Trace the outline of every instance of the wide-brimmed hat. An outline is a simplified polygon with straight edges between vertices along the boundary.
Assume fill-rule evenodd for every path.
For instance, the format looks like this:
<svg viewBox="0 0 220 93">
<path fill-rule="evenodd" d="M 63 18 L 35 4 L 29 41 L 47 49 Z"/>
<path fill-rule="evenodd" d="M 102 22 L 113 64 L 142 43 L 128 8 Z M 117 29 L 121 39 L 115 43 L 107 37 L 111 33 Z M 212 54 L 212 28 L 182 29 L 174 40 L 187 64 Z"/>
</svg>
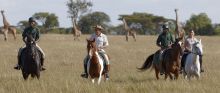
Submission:
<svg viewBox="0 0 220 93">
<path fill-rule="evenodd" d="M 92 28 L 103 30 L 104 29 L 101 25 L 97 25 Z"/>
<path fill-rule="evenodd" d="M 37 23 L 36 22 L 33 17 L 30 17 L 28 21 L 29 23 L 33 22 Z"/>
<path fill-rule="evenodd" d="M 168 25 L 164 25 L 162 26 L 163 30 L 168 29 L 169 29 L 169 26 Z"/>
</svg>

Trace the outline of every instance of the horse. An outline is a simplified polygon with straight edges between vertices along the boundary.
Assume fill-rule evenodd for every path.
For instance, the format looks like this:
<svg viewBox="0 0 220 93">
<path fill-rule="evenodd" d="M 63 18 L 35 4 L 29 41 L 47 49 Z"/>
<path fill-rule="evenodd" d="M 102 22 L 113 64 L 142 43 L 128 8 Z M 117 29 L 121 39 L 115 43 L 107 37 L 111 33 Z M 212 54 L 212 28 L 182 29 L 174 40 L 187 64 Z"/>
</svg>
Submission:
<svg viewBox="0 0 220 93">
<path fill-rule="evenodd" d="M 161 50 L 156 51 L 155 53 L 150 55 L 151 56 L 148 56 L 141 68 L 137 68 L 138 70 L 143 71 L 148 69 L 152 67 L 153 68 L 155 69 L 155 74 L 157 81 L 159 78 L 159 74 L 161 70 L 162 69 L 166 67 L 162 65 L 164 64 L 163 63 L 165 63 L 165 60 L 167 63 L 171 65 L 172 66 L 167 65 L 169 66 L 166 68 L 171 67 L 175 64 L 170 64 L 171 63 L 176 63 L 176 60 L 174 59 L 178 59 L 180 55 L 179 53 L 182 51 L 181 45 L 179 44 L 181 44 L 179 39 L 177 39 L 175 43 L 172 46 L 172 47 L 166 50 L 164 50 L 162 61 L 161 61 L 162 63 L 156 63 L 152 61 L 156 59 L 155 58 L 156 54 L 159 54 Z M 168 72 L 169 71 L 171 70 L 169 69 L 167 69 L 167 74 Z M 169 57 L 169 59 L 165 58 L 168 57 Z M 171 62 L 168 62 L 166 61 L 170 61 Z M 166 75 L 165 78 L 166 80 Z M 171 53 L 173 54 L 170 54 Z"/>
<path fill-rule="evenodd" d="M 105 75 L 104 70 L 104 63 L 103 59 L 99 56 L 96 45 L 95 39 L 91 41 L 89 40 L 87 40 L 87 50 L 89 57 L 89 59 L 87 65 L 87 71 L 89 76 L 92 80 L 92 84 L 93 83 L 96 81 L 94 80 L 98 78 L 98 84 L 100 84 L 102 76 L 103 75 Z"/>
<path fill-rule="evenodd" d="M 183 42 L 182 44 L 181 38 L 177 39 L 176 39 L 175 43 L 171 45 L 171 48 L 164 51 L 162 59 L 162 68 L 164 69 L 165 73 L 165 80 L 166 80 L 168 76 L 168 74 L 171 80 L 176 79 L 178 79 L 180 67 L 180 57 L 183 53 L 183 47 L 182 49 Z M 175 78 L 172 78 L 174 77 L 170 74 L 174 74 Z"/>
<path fill-rule="evenodd" d="M 29 75 L 30 73 L 32 78 L 37 77 L 38 80 L 40 77 L 41 63 L 41 59 L 42 55 L 41 55 L 39 50 L 38 50 L 36 46 L 36 42 L 32 37 L 30 34 L 27 38 L 26 42 L 25 40 L 26 46 L 23 50 L 23 52 L 22 52 L 20 57 L 22 58 L 20 58 L 21 62 L 21 68 L 22 74 L 24 79 L 27 80 Z"/>
<path fill-rule="evenodd" d="M 203 54 L 202 43 L 200 38 L 199 42 L 194 43 L 192 46 L 192 52 L 189 53 L 186 58 L 184 70 L 184 74 L 183 72 L 184 77 L 189 79 L 190 80 L 192 76 L 196 76 L 197 79 L 201 78 L 200 77 L 200 68 L 199 55 L 202 55 Z"/>
</svg>

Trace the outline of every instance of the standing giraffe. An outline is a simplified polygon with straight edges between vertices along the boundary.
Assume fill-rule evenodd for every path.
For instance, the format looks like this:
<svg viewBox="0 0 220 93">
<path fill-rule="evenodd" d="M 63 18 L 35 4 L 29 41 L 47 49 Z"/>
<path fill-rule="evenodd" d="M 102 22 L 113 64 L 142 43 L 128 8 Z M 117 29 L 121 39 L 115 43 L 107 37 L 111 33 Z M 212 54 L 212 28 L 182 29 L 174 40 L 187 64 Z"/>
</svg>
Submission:
<svg viewBox="0 0 220 93">
<path fill-rule="evenodd" d="M 76 20 L 74 18 L 70 18 L 72 19 L 73 29 L 72 28 L 74 39 L 74 40 L 78 40 L 79 42 L 79 38 L 81 35 L 81 31 L 77 28 L 76 24 Z"/>
<path fill-rule="evenodd" d="M 134 41 L 136 41 L 136 32 L 130 28 L 129 27 L 127 24 L 126 20 L 124 19 L 126 18 L 122 18 L 123 24 L 124 24 L 124 28 L 126 32 L 126 41 L 128 41 L 128 36 L 132 35 L 131 36 L 133 37 Z"/>
<path fill-rule="evenodd" d="M 178 9 L 175 9 L 176 19 L 176 23 L 175 34 L 175 38 L 182 38 L 182 40 L 184 40 L 185 32 L 181 25 L 180 25 L 178 17 Z"/>
<path fill-rule="evenodd" d="M 0 29 L 3 33 L 4 35 L 4 40 L 7 41 L 8 37 L 8 32 L 12 32 L 12 33 L 14 37 L 15 40 L 16 38 L 16 28 L 11 26 L 10 25 L 8 21 L 7 22 L 6 18 L 4 14 L 4 10 L 1 10 L 1 12 L 3 19 L 3 24 L 4 24 L 3 28 Z"/>
</svg>

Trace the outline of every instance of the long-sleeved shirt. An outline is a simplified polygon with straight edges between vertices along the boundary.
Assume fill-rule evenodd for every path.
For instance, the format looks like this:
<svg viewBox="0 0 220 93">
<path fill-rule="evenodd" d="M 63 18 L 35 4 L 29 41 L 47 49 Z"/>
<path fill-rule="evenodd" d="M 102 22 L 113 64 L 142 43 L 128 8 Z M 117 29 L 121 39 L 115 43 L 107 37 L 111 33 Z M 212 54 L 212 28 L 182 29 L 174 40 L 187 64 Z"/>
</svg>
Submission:
<svg viewBox="0 0 220 93">
<path fill-rule="evenodd" d="M 157 39 L 157 43 L 155 43 L 163 49 L 168 48 L 170 44 L 174 43 L 174 40 L 172 34 L 169 32 L 165 33 L 160 34 L 158 38 Z"/>
<path fill-rule="evenodd" d="M 185 41 L 185 46 L 184 44 L 185 50 L 190 51 L 192 51 L 192 47 L 194 43 L 198 42 L 198 41 L 195 37 L 191 38 L 188 37 Z"/>
<path fill-rule="evenodd" d="M 25 28 L 23 33 L 22 34 L 23 39 L 27 37 L 29 35 L 31 35 L 35 40 L 36 42 L 40 37 L 40 33 L 38 28 L 34 27 L 34 28 L 30 26 L 30 27 Z"/>
<path fill-rule="evenodd" d="M 105 53 L 104 48 L 107 47 L 109 45 L 108 40 L 106 35 L 101 33 L 99 36 L 95 34 L 92 34 L 90 38 L 90 40 L 94 40 L 95 39 L 96 44 L 97 48 L 101 51 L 104 51 Z"/>
</svg>

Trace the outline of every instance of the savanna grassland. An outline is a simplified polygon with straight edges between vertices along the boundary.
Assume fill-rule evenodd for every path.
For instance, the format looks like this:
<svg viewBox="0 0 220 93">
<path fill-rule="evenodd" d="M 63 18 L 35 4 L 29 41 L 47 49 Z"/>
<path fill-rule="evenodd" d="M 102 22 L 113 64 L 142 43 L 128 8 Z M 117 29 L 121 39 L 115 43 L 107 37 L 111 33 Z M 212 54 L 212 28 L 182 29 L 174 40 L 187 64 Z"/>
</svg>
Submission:
<svg viewBox="0 0 220 93">
<path fill-rule="evenodd" d="M 18 48 L 23 45 L 20 34 L 15 42 L 10 35 L 9 42 L 4 42 L 2 34 L 0 37 L 0 93 L 219 93 L 220 89 L 220 37 L 198 37 L 202 39 L 204 51 L 204 58 L 203 56 L 205 72 L 201 74 L 201 78 L 199 80 L 193 79 L 190 81 L 184 79 L 182 74 L 179 79 L 175 81 L 168 80 L 164 80 L 162 75 L 159 81 L 155 79 L 154 70 L 150 71 L 150 70 L 143 72 L 138 72 L 136 68 L 141 66 L 145 60 L 147 56 L 159 49 L 155 44 L 156 36 L 137 36 L 137 42 L 134 42 L 130 36 L 130 42 L 125 42 L 125 36 L 108 36 L 110 45 L 106 51 L 110 55 L 111 59 L 111 63 L 110 80 L 106 82 L 102 80 L 100 85 L 92 84 L 91 80 L 81 78 L 80 75 L 83 70 L 83 60 L 86 53 L 86 43 L 85 39 L 89 36 L 82 36 L 80 41 L 74 41 L 72 35 L 66 35 L 50 34 L 46 35 L 42 35 L 39 44 L 45 52 L 46 56 L 45 64 L 47 69 L 46 71 L 42 72 L 40 80 L 30 78 L 25 82 L 22 77 L 21 71 L 14 70 L 13 68 L 17 62 L 17 54 Z"/>
</svg>

